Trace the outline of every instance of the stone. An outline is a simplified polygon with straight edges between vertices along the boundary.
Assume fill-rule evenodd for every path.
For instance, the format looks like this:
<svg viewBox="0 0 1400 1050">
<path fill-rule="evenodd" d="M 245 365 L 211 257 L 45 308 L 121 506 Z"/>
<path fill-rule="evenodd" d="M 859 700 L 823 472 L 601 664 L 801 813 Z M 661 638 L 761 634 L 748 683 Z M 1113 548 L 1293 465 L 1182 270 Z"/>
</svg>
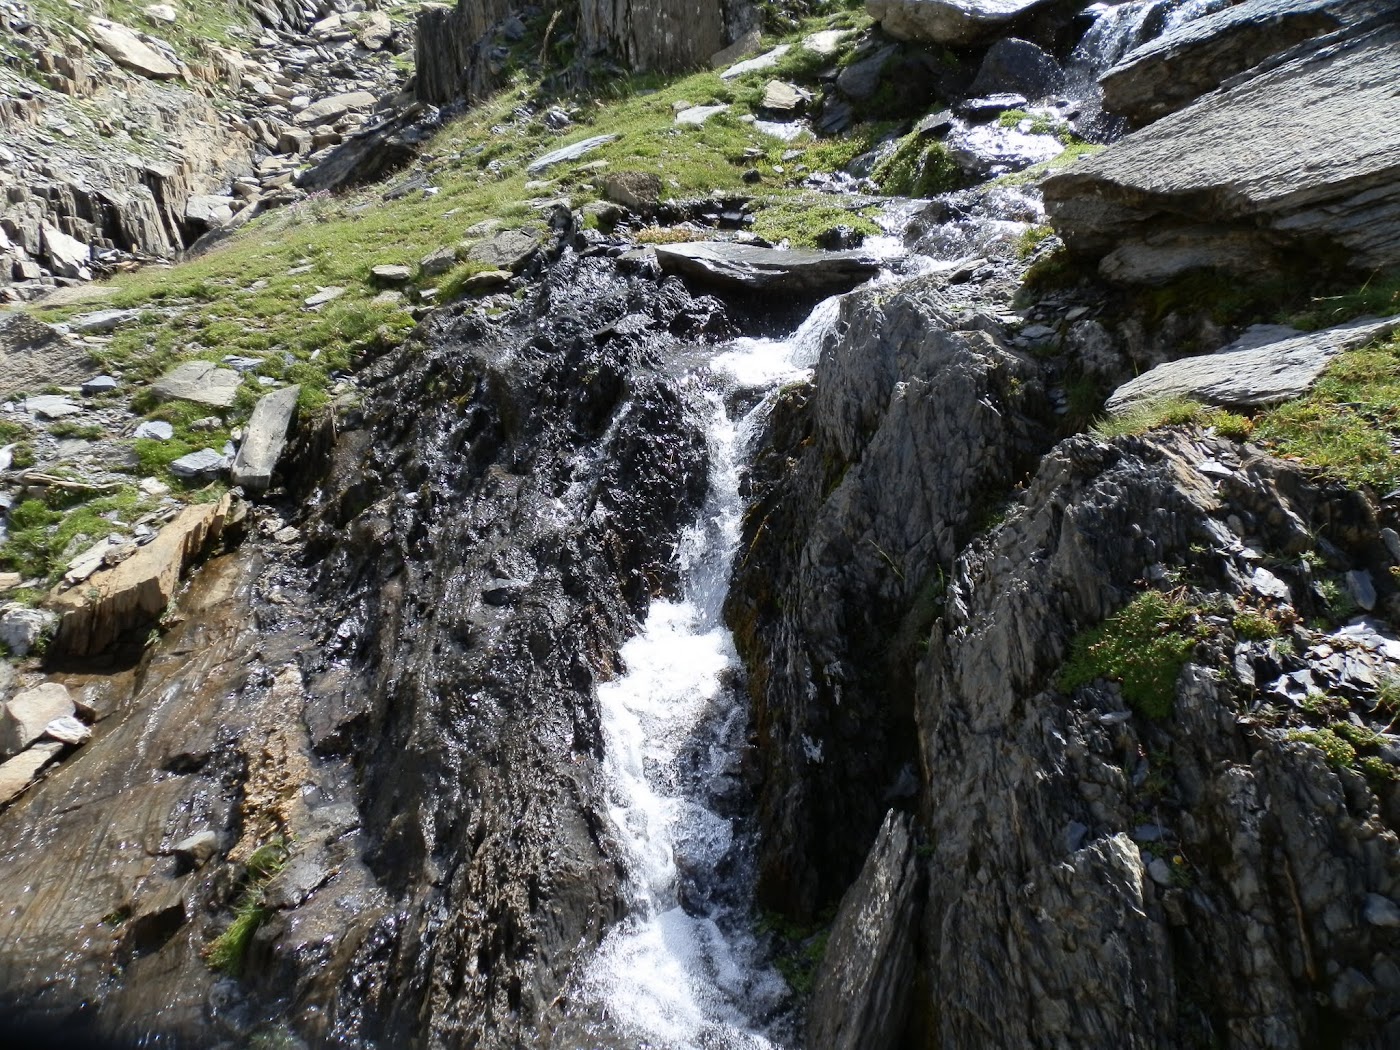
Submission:
<svg viewBox="0 0 1400 1050">
<path fill-rule="evenodd" d="M 771 69 L 791 50 L 791 45 L 780 45 L 759 56 L 734 64 L 720 73 L 721 79 L 730 80 L 748 73 Z"/>
<path fill-rule="evenodd" d="M 0 594 L 17 588 L 21 585 L 23 578 L 19 572 L 0 572 Z"/>
<path fill-rule="evenodd" d="M 195 833 L 171 846 L 169 851 L 178 858 L 191 869 L 196 870 L 202 867 L 220 852 L 220 840 L 217 832 L 207 829 Z"/>
<path fill-rule="evenodd" d="M 184 362 L 168 372 L 153 384 L 152 389 L 160 398 L 168 400 L 182 400 L 218 408 L 228 408 L 233 404 L 241 379 L 237 371 L 218 367 L 215 363 L 201 360 Z"/>
<path fill-rule="evenodd" d="M 147 420 L 138 425 L 133 433 L 134 437 L 140 439 L 150 439 L 162 441 L 170 440 L 174 434 L 173 426 L 169 422 L 158 420 Z"/>
<path fill-rule="evenodd" d="M 762 109 L 784 115 L 794 114 L 804 109 L 811 97 L 810 93 L 784 81 L 771 80 L 766 86 L 764 95 L 760 104 Z"/>
<path fill-rule="evenodd" d="M 412 276 L 412 270 L 409 266 L 394 264 L 383 264 L 372 267 L 371 276 L 375 281 L 387 284 L 396 285 L 408 282 Z"/>
<path fill-rule="evenodd" d="M 674 121 L 676 125 L 687 126 L 701 126 L 712 117 L 728 111 L 730 107 L 726 103 L 707 106 L 692 106 L 677 113 Z"/>
<path fill-rule="evenodd" d="M 1238 82 L 1224 86 L 1041 183 L 1049 220 L 1072 253 L 1129 282 L 1161 282 L 1189 270 L 1207 268 L 1248 275 L 1281 265 L 1286 257 L 1333 257 L 1349 267 L 1368 272 L 1400 266 L 1400 123 L 1391 117 L 1391 85 L 1400 80 L 1400 24 L 1391 22 L 1373 30 L 1338 33 L 1329 46 L 1304 50 Z"/>
<path fill-rule="evenodd" d="M 84 381 L 81 385 L 81 392 L 86 398 L 111 393 L 118 388 L 119 382 L 116 378 L 108 375 L 100 375 Z"/>
<path fill-rule="evenodd" d="M 1132 50 L 1098 79 L 1103 89 L 1103 107 L 1141 126 L 1175 111 L 1216 88 L 1228 78 L 1256 66 L 1267 57 L 1339 26 L 1341 21 L 1329 8 L 1337 6 L 1335 0 L 1247 0 L 1232 7 L 1185 21 Z"/>
<path fill-rule="evenodd" d="M 601 189 L 605 199 L 641 214 L 650 213 L 660 201 L 662 186 L 660 177 L 654 173 L 631 171 L 620 171 L 607 174 L 602 180 Z"/>
<path fill-rule="evenodd" d="M 228 224 L 234 217 L 233 206 L 235 202 L 233 197 L 218 195 L 194 195 L 187 199 L 185 210 L 185 221 L 206 229 L 216 229 Z"/>
<path fill-rule="evenodd" d="M 70 746 L 79 746 L 88 741 L 93 733 L 89 727 L 73 716 L 63 716 L 50 721 L 44 728 L 44 736 Z"/>
<path fill-rule="evenodd" d="M 457 248 L 453 246 L 445 246 L 434 251 L 420 260 L 419 267 L 422 275 L 428 277 L 438 276 L 451 270 L 457 263 Z"/>
<path fill-rule="evenodd" d="M 803 39 L 802 44 L 803 49 L 824 57 L 835 56 L 840 50 L 843 42 L 850 34 L 849 30 L 833 29 L 813 33 Z"/>
<path fill-rule="evenodd" d="M 41 225 L 42 251 L 54 273 L 59 276 L 87 280 L 91 275 L 88 267 L 91 257 L 89 246 L 45 223 Z"/>
<path fill-rule="evenodd" d="M 1383 928 L 1400 928 L 1400 905 L 1389 898 L 1376 893 L 1368 893 L 1365 898 L 1363 906 L 1363 918 L 1370 925 Z"/>
<path fill-rule="evenodd" d="M 1015 38 L 1003 38 L 995 42 L 987 52 L 975 78 L 968 90 L 968 95 L 983 96 L 1004 93 L 1014 93 L 1023 95 L 1030 100 L 1044 99 L 1063 90 L 1065 83 L 1065 72 L 1053 57 L 1033 43 Z"/>
<path fill-rule="evenodd" d="M 45 766 L 62 752 L 64 745 L 55 741 L 45 741 L 0 764 L 0 806 L 7 804 L 19 795 L 34 779 Z"/>
<path fill-rule="evenodd" d="M 141 316 L 141 309 L 108 309 L 79 315 L 70 319 L 67 323 L 70 330 L 80 334 L 106 334 L 135 321 Z"/>
<path fill-rule="evenodd" d="M 58 395 L 38 395 L 24 399 L 24 409 L 37 418 L 47 420 L 55 420 L 81 413 L 83 409 L 66 396 Z"/>
<path fill-rule="evenodd" d="M 510 283 L 514 276 L 510 270 L 484 270 L 471 275 L 462 284 L 462 292 L 467 295 L 477 295 L 501 289 Z"/>
<path fill-rule="evenodd" d="M 500 231 L 488 239 L 471 246 L 466 253 L 467 260 L 484 265 L 496 270 L 506 270 L 516 273 L 522 271 L 540 248 L 540 240 L 535 234 L 522 230 Z"/>
<path fill-rule="evenodd" d="M 746 54 L 758 48 L 761 43 L 761 31 L 756 27 L 750 29 L 729 45 L 710 56 L 710 64 L 712 69 L 719 69 L 729 66 Z"/>
<path fill-rule="evenodd" d="M 301 386 L 292 385 L 266 395 L 259 399 L 248 422 L 244 438 L 231 467 L 231 482 L 253 493 L 265 491 L 270 485 L 273 473 L 285 447 L 288 428 L 295 414 Z"/>
<path fill-rule="evenodd" d="M 312 125 L 331 124 L 348 113 L 372 109 L 376 102 L 375 95 L 365 91 L 353 91 L 325 97 L 313 103 L 295 115 L 293 119 L 296 124 L 304 126 Z"/>
<path fill-rule="evenodd" d="M 77 584 L 88 578 L 102 567 L 108 552 L 116 547 L 109 538 L 104 538 L 71 560 L 66 567 L 63 580 L 69 584 Z"/>
<path fill-rule="evenodd" d="M 692 0 L 580 0 L 577 19 L 578 33 L 585 53 L 608 52 L 619 57 L 629 70 L 665 73 L 692 70 L 707 63 L 726 43 L 726 6 L 719 3 L 697 3 Z"/>
<path fill-rule="evenodd" d="M 74 716 L 76 709 L 67 688 L 58 683 L 49 682 L 18 692 L 0 708 L 0 755 L 14 755 L 28 747 L 42 737 L 48 724 L 56 719 Z"/>
<path fill-rule="evenodd" d="M 15 603 L 10 603 L 0 607 L 0 643 L 15 657 L 26 657 L 30 651 L 52 628 L 56 621 L 54 615 L 46 610 L 31 608 Z M 17 586 L 20 581 L 16 580 L 13 586 Z"/>
<path fill-rule="evenodd" d="M 50 598 L 50 607 L 61 619 L 50 650 L 62 656 L 83 657 L 101 653 L 123 638 L 140 636 L 164 613 L 177 591 L 182 574 L 223 538 L 226 527 L 238 517 L 241 509 L 227 493 L 216 503 L 186 506 L 151 542 L 138 548 L 134 554 L 117 565 L 98 572 L 83 584 Z"/>
<path fill-rule="evenodd" d="M 959 46 L 970 46 L 992 38 L 1009 22 L 1050 1 L 1048 0 L 866 0 L 866 10 L 881 26 L 885 33 L 896 39 Z"/>
<path fill-rule="evenodd" d="M 176 459 L 169 464 L 169 470 L 175 477 L 187 480 L 212 480 L 222 473 L 227 466 L 227 459 L 223 454 L 211 448 L 204 448 Z"/>
<path fill-rule="evenodd" d="M 376 51 L 382 49 L 391 38 L 394 31 L 387 13 L 380 11 L 372 11 L 364 18 L 356 35 L 357 42 L 367 50 Z"/>
<path fill-rule="evenodd" d="M 123 25 L 101 18 L 93 17 L 89 19 L 89 30 L 97 47 L 120 66 L 152 79 L 172 79 L 181 76 L 181 69 L 161 51 L 140 39 L 135 31 Z"/>
<path fill-rule="evenodd" d="M 909 817 L 889 812 L 856 881 L 844 895 L 817 971 L 807 1019 L 806 1045 L 831 1050 L 858 1050 L 899 1045 L 912 991 L 919 912 L 921 881 Z"/>
<path fill-rule="evenodd" d="M 176 8 L 170 4 L 152 4 L 143 8 L 143 13 L 152 20 L 173 24 L 177 21 L 179 16 Z"/>
<path fill-rule="evenodd" d="M 1345 577 L 1347 585 L 1353 599 L 1361 609 L 1368 612 L 1374 610 L 1377 600 L 1376 588 L 1369 572 L 1365 570 L 1349 570 Z"/>
<path fill-rule="evenodd" d="M 1116 415 L 1140 404 L 1181 397 L 1217 406 L 1243 408 L 1276 404 L 1305 394 L 1321 375 L 1331 360 L 1341 353 L 1390 334 L 1400 326 L 1400 319 L 1363 319 L 1330 329 L 1304 334 L 1244 350 L 1225 348 L 1218 353 L 1170 361 L 1151 369 L 1118 388 L 1107 400 L 1105 408 Z"/>
<path fill-rule="evenodd" d="M 837 78 L 837 88 L 850 99 L 863 100 L 872 97 L 882 84 L 886 66 L 899 52 L 898 45 L 889 45 L 875 51 L 871 54 L 857 59 L 843 68 Z"/>
<path fill-rule="evenodd" d="M 704 283 L 751 290 L 779 290 L 796 293 L 832 293 L 853 288 L 879 271 L 879 262 L 872 257 L 858 252 L 826 252 L 802 250 L 782 250 L 722 242 L 694 242 L 656 246 L 656 257 L 664 271 L 683 275 Z"/>
<path fill-rule="evenodd" d="M 347 290 L 341 286 L 318 288 L 318 291 L 304 300 L 304 307 L 315 310 L 341 297 Z"/>
<path fill-rule="evenodd" d="M 585 155 L 618 138 L 617 134 L 606 134 L 587 138 L 549 152 L 537 158 L 528 165 L 527 171 L 532 174 L 536 174 L 557 164 L 579 159 Z"/>
<path fill-rule="evenodd" d="M 954 127 L 955 121 L 953 113 L 946 109 L 940 109 L 921 118 L 914 126 L 914 132 L 924 138 L 939 138 L 945 135 Z"/>
<path fill-rule="evenodd" d="M 308 132 L 302 129 L 290 127 L 284 127 L 279 134 L 277 148 L 277 153 L 299 155 L 305 153 L 312 148 L 312 137 Z"/>
</svg>

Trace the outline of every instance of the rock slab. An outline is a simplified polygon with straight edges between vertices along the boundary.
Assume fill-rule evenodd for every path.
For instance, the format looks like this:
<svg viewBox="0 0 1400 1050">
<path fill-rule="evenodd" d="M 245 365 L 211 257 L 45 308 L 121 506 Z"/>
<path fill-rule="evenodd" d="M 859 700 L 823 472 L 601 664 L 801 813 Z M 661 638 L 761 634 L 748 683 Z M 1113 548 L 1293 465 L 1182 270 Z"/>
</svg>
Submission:
<svg viewBox="0 0 1400 1050">
<path fill-rule="evenodd" d="M 250 492 L 262 492 L 270 486 L 273 473 L 285 447 L 288 428 L 295 413 L 300 389 L 300 385 L 292 385 L 264 396 L 257 403 L 247 425 L 245 438 L 232 464 L 232 482 Z"/>
<path fill-rule="evenodd" d="M 656 247 L 656 256 L 664 271 L 683 275 L 705 283 L 749 290 L 779 290 L 803 293 L 832 293 L 853 288 L 879 271 L 879 262 L 861 252 L 827 252 L 803 250 L 782 250 L 719 242 L 690 242 Z"/>
<path fill-rule="evenodd" d="M 0 754 L 13 755 L 23 750 L 42 737 L 48 724 L 57 719 L 74 716 L 76 709 L 67 688 L 60 684 L 50 682 L 19 692 L 0 708 Z"/>
<path fill-rule="evenodd" d="M 989 39 L 1009 22 L 1048 2 L 1048 0 L 866 0 L 866 10 L 881 26 L 889 36 L 902 40 L 960 46 L 972 45 Z"/>
<path fill-rule="evenodd" d="M 180 68 L 158 50 L 140 39 L 136 32 L 121 24 L 94 17 L 89 20 L 89 29 L 98 48 L 119 65 L 143 76 L 154 79 L 172 79 L 180 76 Z"/>
<path fill-rule="evenodd" d="M 159 379 L 153 386 L 154 392 L 164 399 L 183 400 L 219 408 L 226 408 L 232 406 L 241 378 L 236 370 L 221 368 L 209 361 L 188 361 L 177 366 Z"/>
</svg>

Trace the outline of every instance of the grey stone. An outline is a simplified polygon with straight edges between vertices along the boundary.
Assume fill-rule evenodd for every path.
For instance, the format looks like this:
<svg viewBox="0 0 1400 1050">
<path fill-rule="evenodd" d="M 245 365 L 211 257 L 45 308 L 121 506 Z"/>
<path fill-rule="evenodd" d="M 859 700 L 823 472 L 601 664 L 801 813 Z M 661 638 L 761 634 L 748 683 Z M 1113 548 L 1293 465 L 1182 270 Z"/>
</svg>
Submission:
<svg viewBox="0 0 1400 1050">
<path fill-rule="evenodd" d="M 761 42 L 761 31 L 756 27 L 747 31 L 732 43 L 710 56 L 710 64 L 712 68 L 719 69 L 729 66 L 744 55 L 758 48 Z"/>
<path fill-rule="evenodd" d="M 170 847 L 170 851 L 193 869 L 200 869 L 220 851 L 220 839 L 215 831 L 207 829 L 193 834 Z"/>
<path fill-rule="evenodd" d="M 1151 860 L 1147 866 L 1147 871 L 1153 882 L 1162 887 L 1168 887 L 1172 885 L 1172 873 L 1170 865 L 1165 859 L 1158 857 Z"/>
<path fill-rule="evenodd" d="M 98 48 L 120 65 L 143 76 L 155 79 L 171 79 L 181 76 L 181 69 L 159 50 L 140 39 L 136 32 L 126 26 L 93 16 L 89 21 L 88 28 Z"/>
<path fill-rule="evenodd" d="M 1139 126 L 1179 109 L 1271 55 L 1338 26 L 1341 20 L 1328 10 L 1336 0 L 1247 0 L 1224 10 L 1188 20 L 1129 52 L 1120 62 L 1101 76 L 1104 109 L 1124 116 Z"/>
<path fill-rule="evenodd" d="M 535 174 L 560 163 L 576 160 L 618 138 L 617 134 L 606 134 L 587 138 L 549 152 L 537 158 L 528 165 L 527 172 Z"/>
<path fill-rule="evenodd" d="M 404 265 L 390 264 L 375 265 L 371 270 L 372 277 L 377 281 L 388 284 L 404 284 L 412 278 L 412 271 L 410 267 Z"/>
<path fill-rule="evenodd" d="M 376 99 L 374 95 L 364 91 L 353 91 L 334 95 L 323 98 L 297 113 L 293 119 L 296 124 L 304 126 L 310 125 L 331 124 L 347 113 L 371 109 L 375 105 Z"/>
<path fill-rule="evenodd" d="M 184 362 L 168 372 L 153 384 L 152 390 L 161 398 L 187 401 L 219 408 L 228 408 L 233 404 L 241 379 L 236 371 L 219 367 L 211 361 L 196 360 Z"/>
<path fill-rule="evenodd" d="M 947 134 L 954 126 L 954 115 L 950 110 L 940 109 L 921 118 L 914 126 L 914 132 L 925 138 L 938 138 Z"/>
<path fill-rule="evenodd" d="M 656 256 L 663 270 L 688 276 L 704 283 L 755 290 L 779 290 L 809 293 L 831 293 L 852 288 L 878 272 L 880 263 L 872 257 L 858 252 L 787 251 L 721 242 L 696 242 L 656 246 Z"/>
<path fill-rule="evenodd" d="M 62 716 L 51 721 L 44 727 L 44 736 L 69 746 L 78 746 L 87 742 L 92 734 L 92 729 L 73 716 Z"/>
<path fill-rule="evenodd" d="M 0 641 L 10 653 L 18 657 L 25 657 L 38 641 L 56 625 L 56 616 L 45 610 L 32 608 L 15 603 L 0 606 Z"/>
<path fill-rule="evenodd" d="M 59 276 L 85 280 L 90 278 L 91 274 L 88 268 L 91 258 L 91 254 L 88 245 L 64 233 L 51 225 L 45 223 L 41 225 L 42 251 L 54 273 Z"/>
<path fill-rule="evenodd" d="M 266 395 L 259 399 L 248 422 L 243 442 L 234 459 L 231 470 L 232 483 L 243 487 L 250 492 L 261 492 L 269 487 L 273 473 L 285 447 L 287 431 L 295 413 L 300 389 L 300 385 L 292 385 Z"/>
<path fill-rule="evenodd" d="M 304 300 L 304 306 L 310 309 L 317 309 L 341 297 L 347 290 L 341 286 L 318 288 L 318 291 Z"/>
<path fill-rule="evenodd" d="M 422 274 L 429 277 L 436 276 L 446 273 L 457 264 L 457 248 L 453 246 L 445 246 L 434 251 L 420 260 L 419 266 Z"/>
<path fill-rule="evenodd" d="M 135 321 L 140 317 L 141 311 L 136 309 L 107 309 L 80 315 L 70 319 L 67 323 L 70 330 L 82 334 L 106 334 Z"/>
<path fill-rule="evenodd" d="M 1309 333 L 1244 350 L 1226 350 L 1219 353 L 1183 359 L 1159 365 L 1118 388 L 1106 402 L 1107 411 L 1117 414 L 1143 403 L 1179 397 L 1227 407 L 1250 407 L 1271 405 L 1303 395 L 1312 387 L 1334 356 L 1391 333 L 1400 325 L 1400 319 L 1362 319 L 1332 329 Z"/>
<path fill-rule="evenodd" d="M 677 113 L 675 117 L 675 124 L 686 126 L 700 126 L 714 116 L 728 111 L 730 107 L 726 103 L 708 106 L 691 106 Z"/>
<path fill-rule="evenodd" d="M 7 804 L 20 794 L 34 779 L 42 768 L 62 752 L 64 745 L 55 741 L 43 741 L 0 764 L 0 806 Z"/>
<path fill-rule="evenodd" d="M 1374 610 L 1377 600 L 1377 595 L 1375 587 L 1369 572 L 1365 570 L 1351 570 L 1346 573 L 1346 583 L 1353 599 L 1361 609 L 1368 612 Z"/>
<path fill-rule="evenodd" d="M 67 688 L 60 684 L 49 682 L 18 692 L 0 708 L 0 754 L 13 755 L 25 749 L 42 737 L 48 724 L 56 719 L 74 716 L 76 709 Z"/>
<path fill-rule="evenodd" d="M 170 472 L 176 477 L 188 480 L 203 479 L 211 479 L 218 476 L 227 467 L 227 460 L 221 453 L 211 448 L 206 448 L 178 458 L 169 464 Z"/>
<path fill-rule="evenodd" d="M 68 397 L 60 395 L 37 395 L 24 400 L 24 409 L 40 419 L 55 420 L 81 413 L 82 407 L 74 403 Z"/>
<path fill-rule="evenodd" d="M 1264 567 L 1256 567 L 1250 579 L 1250 586 L 1261 597 L 1285 603 L 1291 601 L 1291 594 L 1287 584 Z"/>
<path fill-rule="evenodd" d="M 376 51 L 384 47 L 392 36 L 394 31 L 387 13 L 380 11 L 371 11 L 366 14 L 356 35 L 357 42 L 367 50 Z"/>
<path fill-rule="evenodd" d="M 762 109 L 784 115 L 797 113 L 804 109 L 811 97 L 810 93 L 784 81 L 772 80 L 766 85 L 764 95 L 760 104 Z"/>
<path fill-rule="evenodd" d="M 1004 93 L 1018 93 L 1030 100 L 1043 99 L 1062 90 L 1065 83 L 1065 72 L 1054 58 L 1035 44 L 1015 38 L 1004 38 L 995 42 L 985 56 L 976 77 L 968 90 L 968 95 L 983 96 Z"/>
<path fill-rule="evenodd" d="M 173 426 L 166 421 L 154 420 L 148 420 L 139 424 L 133 433 L 134 437 L 140 439 L 152 439 L 162 441 L 170 440 L 174 434 Z"/>
<path fill-rule="evenodd" d="M 1384 928 L 1400 928 L 1400 905 L 1389 898 L 1375 893 L 1368 893 L 1365 898 L 1363 906 L 1363 917 L 1367 923 L 1373 926 Z"/>
<path fill-rule="evenodd" d="M 81 391 L 83 395 L 88 397 L 111 393 L 118 388 L 119 382 L 116 378 L 108 375 L 99 375 L 83 382 L 81 386 Z"/>
<path fill-rule="evenodd" d="M 813 33 L 803 39 L 802 48 L 824 57 L 835 56 L 841 49 L 842 43 L 851 35 L 849 30 L 833 29 Z"/>
<path fill-rule="evenodd" d="M 639 213 L 648 213 L 656 207 L 660 200 L 662 185 L 660 177 L 652 172 L 620 171 L 606 175 L 602 181 L 602 192 L 605 199 Z"/>
<path fill-rule="evenodd" d="M 188 198 L 184 214 L 185 220 L 205 229 L 216 229 L 226 225 L 233 220 L 234 214 L 233 210 L 234 198 L 221 195 L 195 195 Z"/>
<path fill-rule="evenodd" d="M 1072 252 L 1127 281 L 1161 282 L 1188 270 L 1212 267 L 1227 273 L 1260 274 L 1301 253 L 1337 256 L 1353 268 L 1369 271 L 1400 266 L 1400 123 L 1392 118 L 1392 85 L 1400 80 L 1400 23 L 1392 22 L 1374 30 L 1341 32 L 1328 46 L 1309 49 L 1203 97 L 1042 183 L 1049 220 Z"/>
<path fill-rule="evenodd" d="M 722 79 L 729 80 L 751 72 L 763 71 L 775 67 L 780 59 L 786 55 L 791 49 L 791 45 L 780 45 L 771 50 L 753 58 L 735 64 L 719 73 Z"/>
<path fill-rule="evenodd" d="M 898 45 L 889 45 L 875 51 L 871 54 L 857 59 L 842 69 L 837 79 L 837 87 L 845 96 L 859 101 L 870 98 L 881 85 L 886 65 L 899 53 Z"/>
<path fill-rule="evenodd" d="M 496 270 L 507 270 L 516 273 L 523 269 L 539 249 L 540 241 L 537 235 L 523 230 L 500 231 L 488 239 L 470 247 L 466 254 L 468 260 L 491 267 Z"/>
<path fill-rule="evenodd" d="M 1048 2 L 1048 0 L 866 0 L 866 10 L 880 25 L 885 32 L 896 39 L 948 45 L 969 46 L 991 38 L 1008 22 Z"/>
</svg>

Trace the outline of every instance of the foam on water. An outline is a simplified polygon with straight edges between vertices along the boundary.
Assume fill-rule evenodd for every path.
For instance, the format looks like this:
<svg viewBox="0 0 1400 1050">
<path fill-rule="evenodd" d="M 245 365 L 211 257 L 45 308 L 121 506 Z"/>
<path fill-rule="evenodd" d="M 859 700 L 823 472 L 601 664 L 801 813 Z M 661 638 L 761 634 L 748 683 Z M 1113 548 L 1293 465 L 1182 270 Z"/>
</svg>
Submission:
<svg viewBox="0 0 1400 1050">
<path fill-rule="evenodd" d="M 656 1050 L 764 1050 L 782 1045 L 788 987 L 763 958 L 748 915 L 752 878 L 741 832 L 716 807 L 715 785 L 734 779 L 747 732 L 747 706 L 734 681 L 740 662 L 721 614 L 744 511 L 738 489 L 751 443 L 778 386 L 807 374 L 837 317 L 839 302 L 825 300 L 790 339 L 736 339 L 712 359 L 705 377 L 711 478 L 705 508 L 683 537 L 677 553 L 684 583 L 679 599 L 653 601 L 641 632 L 621 649 L 626 674 L 598 688 L 611 819 L 625 850 L 633 912 L 611 931 L 584 974 L 583 990 L 628 1037 Z M 752 404 L 755 394 L 759 402 L 738 419 L 731 416 L 731 403 Z"/>
</svg>

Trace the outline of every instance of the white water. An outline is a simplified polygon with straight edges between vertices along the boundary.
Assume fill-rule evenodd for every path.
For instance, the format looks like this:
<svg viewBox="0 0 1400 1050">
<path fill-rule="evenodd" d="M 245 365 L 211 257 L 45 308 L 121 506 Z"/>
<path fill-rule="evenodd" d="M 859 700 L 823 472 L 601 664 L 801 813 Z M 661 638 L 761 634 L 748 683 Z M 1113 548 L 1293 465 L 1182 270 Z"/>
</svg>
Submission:
<svg viewBox="0 0 1400 1050">
<path fill-rule="evenodd" d="M 632 915 L 611 931 L 583 977 L 583 992 L 629 1040 L 660 1050 L 765 1050 L 785 1040 L 784 1008 L 790 992 L 781 977 L 765 964 L 749 923 L 752 879 L 744 836 L 716 809 L 724 784 L 737 784 L 737 764 L 747 736 L 747 705 L 736 684 L 739 661 L 721 613 L 744 512 L 738 489 L 755 435 L 780 385 L 808 374 L 837 315 L 837 299 L 822 303 L 790 340 L 736 339 L 713 358 L 702 376 L 709 419 L 710 488 L 702 514 L 684 535 L 678 555 L 683 582 L 680 599 L 653 601 L 641 632 L 621 649 L 626 674 L 598 688 L 612 823 L 625 850 L 632 900 Z M 730 405 L 755 403 L 755 407 L 733 419 Z"/>
</svg>

